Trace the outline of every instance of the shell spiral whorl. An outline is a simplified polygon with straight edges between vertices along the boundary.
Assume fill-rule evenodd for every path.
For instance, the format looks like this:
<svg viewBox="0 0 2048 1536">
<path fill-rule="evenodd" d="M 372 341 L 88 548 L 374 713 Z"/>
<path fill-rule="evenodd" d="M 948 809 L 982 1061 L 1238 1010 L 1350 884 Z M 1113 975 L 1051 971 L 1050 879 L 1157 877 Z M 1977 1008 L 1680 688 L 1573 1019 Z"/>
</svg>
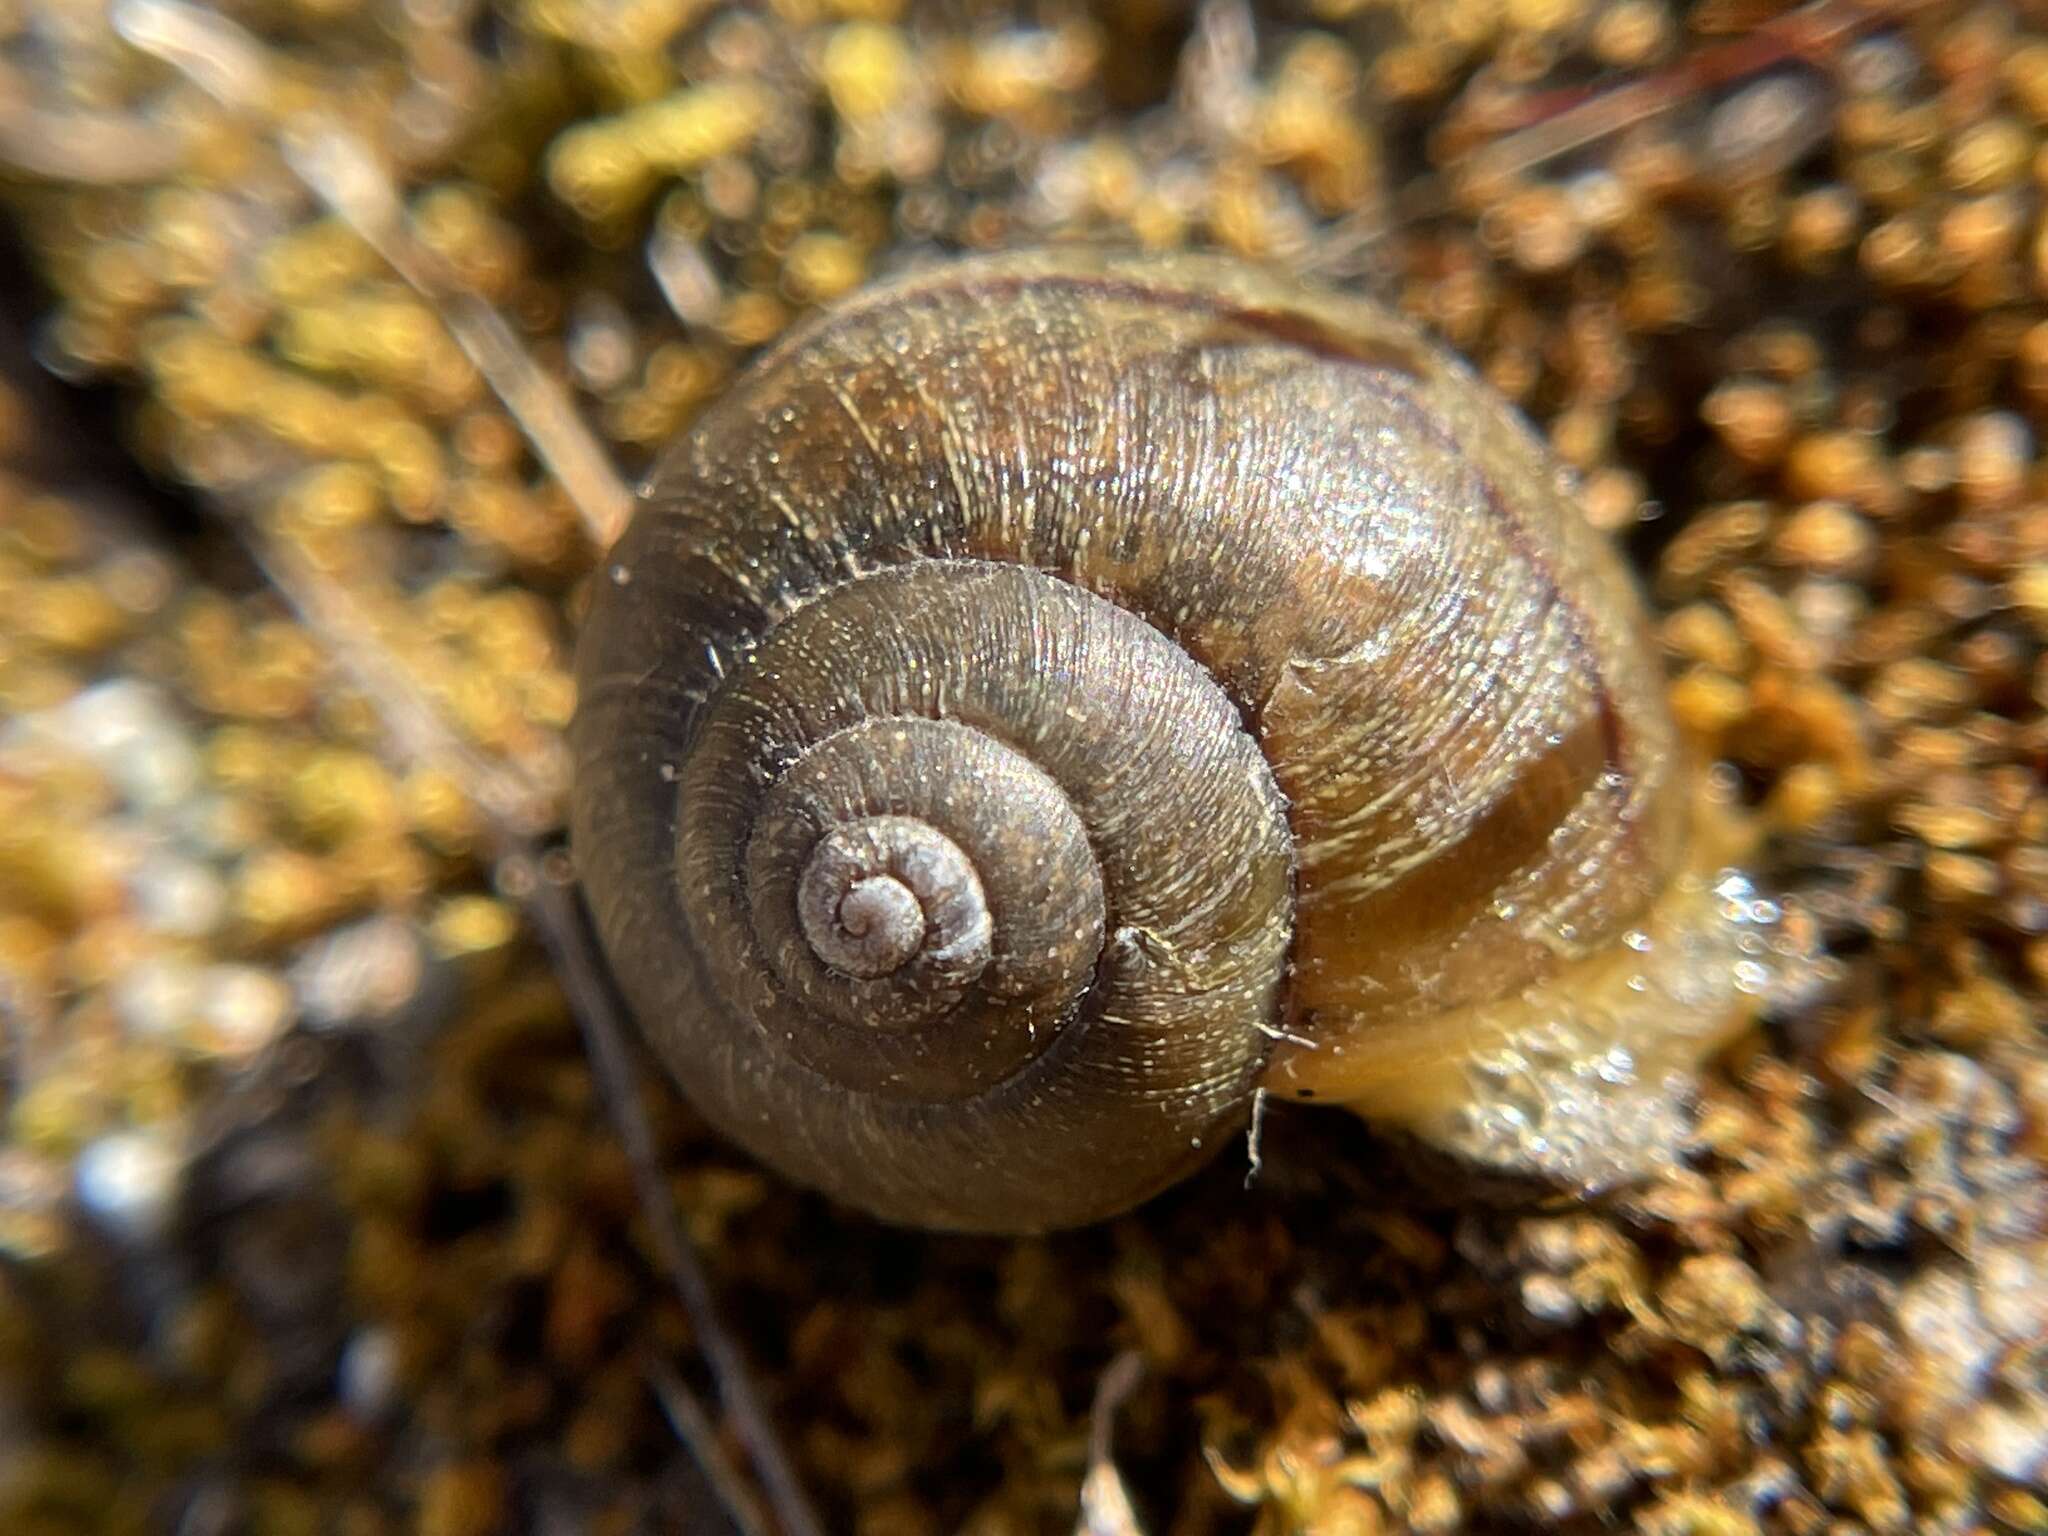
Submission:
<svg viewBox="0 0 2048 1536">
<path fill-rule="evenodd" d="M 1624 937 L 1684 929 L 1671 951 L 1699 954 L 1684 788 L 1637 597 L 1612 551 L 1583 524 L 1540 445 L 1459 365 L 1372 305 L 1304 292 L 1222 261 L 1054 253 L 961 263 L 869 291 L 773 348 L 669 454 L 602 582 L 581 643 L 574 840 L 600 936 L 636 1015 L 703 1113 L 783 1171 L 894 1221 L 1022 1231 L 1076 1223 L 1130 1206 L 1208 1155 L 1258 1087 L 1348 1101 L 1428 1129 L 1455 1112 L 1514 1032 L 1500 1010 L 1597 975 L 1586 1038 L 1543 1022 L 1566 1064 L 1609 1059 L 1617 1038 L 1659 1066 L 1643 1031 L 1669 991 L 1610 961 Z M 1680 1010 L 1683 1061 L 1731 1010 L 1721 985 Z"/>
<path fill-rule="evenodd" d="M 1290 845 L 1280 801 L 1257 746 L 1216 684 L 1156 629 L 1070 584 L 1022 567 L 951 559 L 886 567 L 826 589 L 775 625 L 711 701 L 674 776 L 670 892 L 680 937 L 676 1024 L 720 1018 L 751 1036 L 691 1057 L 691 1071 L 722 1068 L 738 1135 L 773 1133 L 776 1161 L 893 1217 L 967 1227 L 1022 1210 L 1033 1225 L 1067 1220 L 1076 1146 L 1123 1203 L 1176 1177 L 1247 1094 L 1264 1054 L 1242 1020 L 1271 1012 L 1285 957 Z"/>
<path fill-rule="evenodd" d="M 829 968 L 866 981 L 895 974 L 916 957 L 957 986 L 979 975 L 989 960 L 991 925 L 986 898 L 972 863 L 953 841 L 928 823 L 904 816 L 880 815 L 834 827 L 815 839 L 797 886 L 796 907 L 804 936 L 815 959 Z M 772 920 L 770 903 L 756 899 L 757 922 Z M 773 869 L 764 869 L 759 891 L 775 890 Z"/>
</svg>

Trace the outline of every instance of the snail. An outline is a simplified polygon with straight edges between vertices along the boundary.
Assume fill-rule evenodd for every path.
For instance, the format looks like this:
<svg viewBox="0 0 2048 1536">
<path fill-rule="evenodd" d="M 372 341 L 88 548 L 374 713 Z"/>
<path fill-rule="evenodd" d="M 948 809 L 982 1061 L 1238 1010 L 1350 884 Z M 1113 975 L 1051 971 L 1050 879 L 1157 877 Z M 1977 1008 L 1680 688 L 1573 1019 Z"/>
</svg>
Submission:
<svg viewBox="0 0 2048 1536">
<path fill-rule="evenodd" d="M 1212 257 L 1141 257 L 1070 249 L 964 260 L 878 285 L 811 319 L 760 358 L 659 463 L 594 595 L 579 647 L 572 846 L 600 940 L 635 1016 L 692 1102 L 720 1131 L 787 1175 L 889 1221 L 950 1229 L 1033 1232 L 1121 1212 L 1184 1176 L 1246 1122 L 1255 1096 L 1341 1104 L 1488 1168 L 1594 1191 L 1658 1163 L 1683 1134 L 1683 1080 L 1752 1015 L 1785 960 L 1775 911 L 1728 862 L 1744 834 L 1682 755 L 1634 581 L 1533 432 L 1457 360 L 1382 308 Z"/>
</svg>

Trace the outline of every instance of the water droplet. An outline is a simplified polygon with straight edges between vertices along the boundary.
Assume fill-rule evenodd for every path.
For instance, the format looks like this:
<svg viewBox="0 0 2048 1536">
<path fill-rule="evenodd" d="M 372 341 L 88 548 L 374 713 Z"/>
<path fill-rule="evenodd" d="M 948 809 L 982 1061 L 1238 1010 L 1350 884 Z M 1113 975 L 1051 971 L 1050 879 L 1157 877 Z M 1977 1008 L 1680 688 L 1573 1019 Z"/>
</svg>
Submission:
<svg viewBox="0 0 2048 1536">
<path fill-rule="evenodd" d="M 1720 899 L 1722 916 L 1731 923 L 1744 923 L 1750 919 L 1752 905 L 1756 899 L 1756 892 L 1750 881 L 1738 871 L 1725 871 L 1713 887 L 1715 895 Z"/>
<path fill-rule="evenodd" d="M 1594 1072 L 1603 1082 L 1615 1085 L 1631 1084 L 1636 1078 L 1635 1064 L 1631 1053 L 1621 1046 L 1614 1046 L 1595 1063 Z"/>
</svg>

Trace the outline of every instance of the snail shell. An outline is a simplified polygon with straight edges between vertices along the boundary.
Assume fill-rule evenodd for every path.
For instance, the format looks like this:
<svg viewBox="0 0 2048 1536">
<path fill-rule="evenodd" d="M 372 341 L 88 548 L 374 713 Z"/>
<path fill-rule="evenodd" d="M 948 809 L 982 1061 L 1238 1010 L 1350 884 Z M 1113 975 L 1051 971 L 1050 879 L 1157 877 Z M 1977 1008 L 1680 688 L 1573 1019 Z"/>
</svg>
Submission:
<svg viewBox="0 0 2048 1536">
<path fill-rule="evenodd" d="M 1771 912 L 1718 863 L 1725 845 L 1680 761 L 1639 599 L 1617 555 L 1579 516 L 1563 474 L 1523 423 L 1455 361 L 1391 314 L 1218 260 L 1057 252 L 962 262 L 875 288 L 806 325 L 764 356 L 667 455 L 596 591 L 580 650 L 574 846 L 600 936 L 636 1016 L 698 1108 L 724 1132 L 791 1176 L 893 1221 L 975 1230 L 1041 1230 L 1117 1212 L 1185 1174 L 1241 1123 L 1254 1091 L 1342 1102 L 1488 1163 L 1593 1188 L 1664 1156 L 1680 1124 L 1671 1082 L 1742 1019 Z"/>
</svg>

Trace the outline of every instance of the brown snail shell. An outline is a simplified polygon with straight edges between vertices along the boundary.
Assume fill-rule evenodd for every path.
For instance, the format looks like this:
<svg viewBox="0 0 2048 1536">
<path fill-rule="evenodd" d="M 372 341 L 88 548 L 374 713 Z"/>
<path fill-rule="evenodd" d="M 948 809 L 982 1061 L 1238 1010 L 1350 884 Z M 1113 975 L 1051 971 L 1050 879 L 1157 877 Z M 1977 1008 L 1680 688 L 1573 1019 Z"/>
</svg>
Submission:
<svg viewBox="0 0 2048 1536">
<path fill-rule="evenodd" d="M 1052 252 L 962 262 L 874 288 L 805 325 L 762 358 L 667 456 L 598 588 L 580 648 L 574 848 L 602 940 L 636 1016 L 694 1102 L 721 1130 L 791 1176 L 891 1220 L 948 1228 L 1025 1231 L 1084 1222 L 1135 1204 L 1214 1152 L 1259 1090 L 1349 1104 L 1491 1164 L 1595 1188 L 1667 1153 L 1679 1123 L 1669 1082 L 1738 1024 L 1768 971 L 1771 910 L 1719 865 L 1724 841 L 1682 764 L 1635 587 L 1532 432 L 1459 363 L 1385 311 L 1217 260 Z"/>
</svg>

